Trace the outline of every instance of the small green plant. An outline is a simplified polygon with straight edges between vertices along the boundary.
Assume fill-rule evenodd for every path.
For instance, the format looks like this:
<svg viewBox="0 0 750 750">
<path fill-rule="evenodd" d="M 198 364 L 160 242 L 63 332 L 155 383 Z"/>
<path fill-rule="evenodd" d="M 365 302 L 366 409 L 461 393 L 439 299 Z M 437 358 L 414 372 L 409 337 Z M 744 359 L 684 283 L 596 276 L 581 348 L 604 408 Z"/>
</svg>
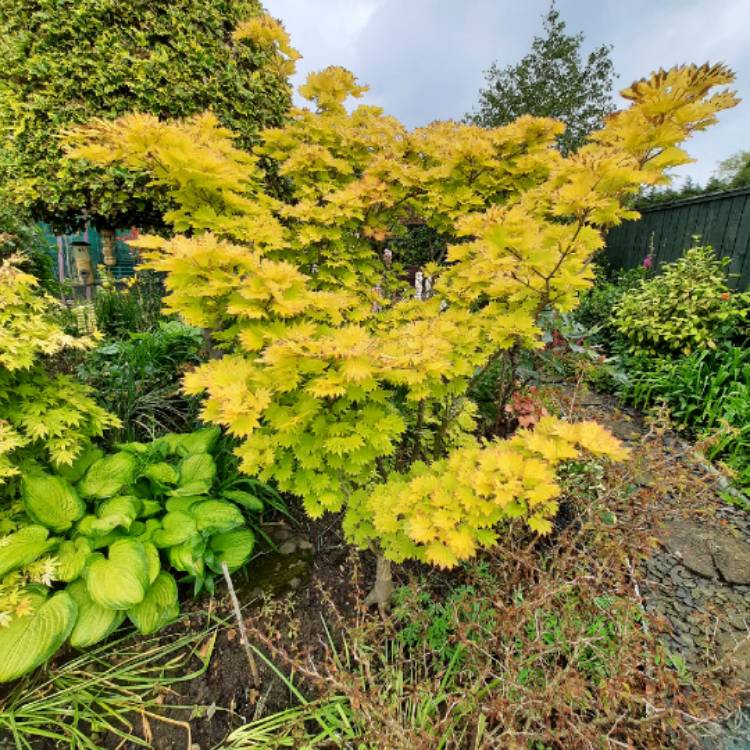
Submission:
<svg viewBox="0 0 750 750">
<path fill-rule="evenodd" d="M 693 246 L 676 262 L 664 265 L 661 274 L 641 281 L 637 288 L 622 296 L 614 308 L 614 325 L 630 353 L 654 356 L 665 355 L 688 354 L 703 347 L 714 348 L 745 330 L 749 308 L 747 294 L 732 293 L 727 285 L 726 267 L 729 259 L 719 259 L 711 246 Z"/>
<path fill-rule="evenodd" d="M 192 429 L 197 419 L 198 405 L 196 400 L 185 397 L 180 391 L 180 381 L 186 369 L 199 363 L 203 340 L 200 330 L 177 321 L 162 321 L 152 330 L 141 333 L 134 333 L 123 339 L 107 342 L 90 352 L 77 369 L 78 378 L 93 389 L 100 404 L 120 419 L 121 426 L 110 433 L 110 441 L 152 440 L 159 435 L 170 431 L 177 432 Z"/>
<path fill-rule="evenodd" d="M 163 288 L 159 275 L 146 271 L 140 271 L 137 275 L 119 283 L 100 265 L 98 271 L 100 276 L 101 284 L 97 289 L 93 304 L 97 328 L 109 338 L 123 338 L 135 333 L 152 330 L 163 318 L 161 311 Z"/>
<path fill-rule="evenodd" d="M 690 356 L 673 359 L 629 358 L 630 382 L 625 394 L 638 406 L 644 408 L 666 404 L 676 425 L 691 436 L 701 438 L 705 453 L 712 459 L 720 458 L 736 471 L 738 484 L 750 487 L 750 347 L 726 343 L 715 349 L 705 349 L 694 352 Z"/>
<path fill-rule="evenodd" d="M 35 277 L 40 287 L 50 293 L 58 293 L 60 286 L 55 276 L 52 258 L 48 252 L 48 244 L 41 229 L 30 220 L 24 217 L 8 205 L 0 201 L 0 260 L 4 260 L 14 254 L 18 259 L 18 264 L 20 268 Z"/>
<path fill-rule="evenodd" d="M 0 613 L 6 627 L 0 629 L 0 682 L 12 681 L 46 661 L 65 641 L 77 648 L 91 647 L 108 636 L 128 618 L 143 635 L 153 633 L 176 618 L 179 612 L 177 583 L 172 573 L 182 574 L 197 594 L 203 587 L 213 591 L 214 577 L 242 568 L 254 550 L 256 536 L 248 526 L 246 514 L 256 515 L 264 509 L 264 501 L 233 483 L 217 482 L 217 467 L 213 455 L 220 430 L 209 427 L 189 434 L 169 434 L 149 444 L 133 442 L 121 445 L 118 452 L 107 455 L 92 447 L 70 466 L 51 474 L 38 464 L 24 464 L 17 499 L 0 517 L 5 534 L 0 540 L 0 576 L 27 582 L 16 591 L 13 610 Z M 30 583 L 34 566 L 43 566 L 45 571 L 39 583 Z"/>
<path fill-rule="evenodd" d="M 586 339 L 591 343 L 611 348 L 618 343 L 620 335 L 613 317 L 613 311 L 621 300 L 639 287 L 642 282 L 650 278 L 649 269 L 642 267 L 619 271 L 609 276 L 597 266 L 597 277 L 594 285 L 582 295 L 580 305 L 573 314 L 575 319 L 586 331 Z"/>
<path fill-rule="evenodd" d="M 414 650 L 422 646 L 436 657 L 447 664 L 451 662 L 460 664 L 463 647 L 460 641 L 465 640 L 480 643 L 495 626 L 497 615 L 475 587 L 468 585 L 455 588 L 444 600 L 437 600 L 424 588 L 401 587 L 394 592 L 393 620 L 399 627 L 397 638 L 407 649 Z"/>
</svg>

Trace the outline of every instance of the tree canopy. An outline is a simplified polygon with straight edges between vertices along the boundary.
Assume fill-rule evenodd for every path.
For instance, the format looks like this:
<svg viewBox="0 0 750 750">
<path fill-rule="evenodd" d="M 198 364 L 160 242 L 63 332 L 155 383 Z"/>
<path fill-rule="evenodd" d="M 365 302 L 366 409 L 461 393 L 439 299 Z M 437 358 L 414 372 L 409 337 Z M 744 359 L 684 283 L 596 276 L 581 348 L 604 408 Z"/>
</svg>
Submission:
<svg viewBox="0 0 750 750">
<path fill-rule="evenodd" d="M 584 33 L 566 34 L 566 26 L 553 2 L 542 24 L 546 35 L 534 37 L 531 50 L 519 63 L 501 69 L 495 62 L 485 74 L 486 87 L 480 91 L 478 109 L 467 117 L 475 123 L 487 127 L 495 127 L 506 124 L 525 114 L 560 119 L 566 126 L 565 132 L 558 137 L 558 143 L 563 153 L 569 153 L 581 145 L 589 133 L 602 125 L 604 117 L 614 110 L 612 95 L 615 68 L 610 57 L 611 46 L 604 44 L 594 49 L 584 58 L 581 50 L 584 40 Z"/>
<path fill-rule="evenodd" d="M 280 124 L 291 102 L 287 80 L 297 56 L 280 24 L 266 15 L 257 0 L 0 0 L 0 55 L 5 69 L 0 83 L 0 196 L 27 211 L 36 219 L 49 221 L 58 230 L 80 227 L 86 215 L 94 224 L 147 227 L 159 224 L 165 207 L 164 193 L 149 186 L 149 179 L 143 172 L 62 160 L 61 134 L 65 129 L 95 117 L 114 118 L 131 111 L 147 112 L 167 120 L 212 109 L 221 123 L 235 131 L 239 147 L 250 148 L 257 140 L 258 130 Z"/>
<path fill-rule="evenodd" d="M 285 127 L 268 130 L 253 155 L 234 148 L 229 133 L 209 114 L 170 124 L 142 114 L 96 123 L 72 136 L 70 156 L 143 169 L 171 190 L 176 207 L 166 218 L 181 235 L 139 238 L 148 267 L 165 275 L 166 307 L 194 326 L 210 330 L 218 355 L 184 376 L 185 393 L 204 396 L 202 417 L 237 436 L 241 470 L 301 498 L 310 516 L 344 510 L 344 533 L 355 545 L 379 549 L 382 564 L 411 558 L 449 568 L 498 539 L 498 523 L 522 517 L 534 532 L 548 533 L 557 507 L 556 466 L 582 450 L 617 457 L 623 454 L 616 440 L 594 423 L 568 424 L 551 417 L 505 441 L 482 442 L 475 437 L 475 405 L 468 393 L 479 372 L 510 351 L 541 346 L 540 314 L 546 309 L 570 311 L 593 281 L 592 255 L 603 246 L 602 230 L 639 215 L 624 204 L 641 186 L 662 183 L 664 171 L 691 161 L 679 143 L 716 120 L 716 113 L 737 103 L 734 93 L 721 87 L 734 78 L 723 64 L 661 70 L 621 92 L 632 105 L 607 121 L 578 151 L 565 158 L 554 146 L 564 126 L 552 119 L 526 116 L 495 129 L 444 121 L 411 131 L 377 107 L 361 105 L 349 112 L 343 103 L 364 90 L 347 70 L 335 67 L 311 76 L 301 92 L 313 106 L 295 110 Z M 446 264 L 430 263 L 423 270 L 434 281 L 428 293 L 410 294 L 386 243 L 415 217 L 451 238 Z M 266 192 L 257 163 L 261 155 L 275 160 L 291 191 L 284 201 Z M 387 600 L 385 584 L 371 601 Z"/>
</svg>

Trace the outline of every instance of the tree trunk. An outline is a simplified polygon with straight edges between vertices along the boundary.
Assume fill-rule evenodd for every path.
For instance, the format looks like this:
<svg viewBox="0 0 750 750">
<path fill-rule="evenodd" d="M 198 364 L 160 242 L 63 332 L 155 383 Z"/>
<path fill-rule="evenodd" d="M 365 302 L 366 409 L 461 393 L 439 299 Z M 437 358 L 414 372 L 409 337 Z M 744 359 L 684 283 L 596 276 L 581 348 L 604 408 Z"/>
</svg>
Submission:
<svg viewBox="0 0 750 750">
<path fill-rule="evenodd" d="M 365 600 L 365 606 L 371 606 L 376 603 L 382 615 L 387 611 L 394 588 L 392 580 L 391 561 L 386 558 L 378 551 L 376 563 L 376 577 L 374 586 L 368 595 Z"/>
</svg>

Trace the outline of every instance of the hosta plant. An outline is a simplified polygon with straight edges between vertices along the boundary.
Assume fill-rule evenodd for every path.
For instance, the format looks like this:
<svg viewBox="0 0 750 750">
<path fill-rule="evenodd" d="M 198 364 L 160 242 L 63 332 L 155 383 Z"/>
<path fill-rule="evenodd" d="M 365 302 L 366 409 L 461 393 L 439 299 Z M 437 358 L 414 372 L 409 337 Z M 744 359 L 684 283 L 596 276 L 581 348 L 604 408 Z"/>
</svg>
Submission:
<svg viewBox="0 0 750 750">
<path fill-rule="evenodd" d="M 254 550 L 255 538 L 246 518 L 263 510 L 263 501 L 234 482 L 217 481 L 217 467 L 213 454 L 219 434 L 218 428 L 206 428 L 192 433 L 167 435 L 150 443 L 123 443 L 117 452 L 105 456 L 98 448 L 90 448 L 71 465 L 55 473 L 38 464 L 24 464 L 17 501 L 0 516 L 3 534 L 0 538 L 0 580 L 16 582 L 12 601 L 4 601 L 0 590 L 0 642 L 0 682 L 13 680 L 44 662 L 66 641 L 78 649 L 100 642 L 127 619 L 143 634 L 152 633 L 173 620 L 179 613 L 177 577 L 191 583 L 196 593 L 204 587 L 212 589 L 214 576 L 243 567 Z"/>
<path fill-rule="evenodd" d="M 244 471 L 301 497 L 310 516 L 345 509 L 344 527 L 350 540 L 379 554 L 378 580 L 370 600 L 383 605 L 390 594 L 390 561 L 413 558 L 448 567 L 497 540 L 502 522 L 517 517 L 542 534 L 556 511 L 555 466 L 584 449 L 619 457 L 623 450 L 597 427 L 544 418 L 536 431 L 504 441 L 479 442 L 473 435 L 475 408 L 468 397 L 471 384 L 491 363 L 513 351 L 541 346 L 538 318 L 544 310 L 570 311 L 592 282 L 591 257 L 603 245 L 602 229 L 638 216 L 622 202 L 642 186 L 662 183 L 665 170 L 689 161 L 679 142 L 715 121 L 717 112 L 737 103 L 732 92 L 711 90 L 734 79 L 726 67 L 703 65 L 658 72 L 622 92 L 632 105 L 614 116 L 575 153 L 563 157 L 554 145 L 564 126 L 552 119 L 525 117 L 495 130 L 442 121 L 411 131 L 375 106 L 345 107 L 345 100 L 364 91 L 350 72 L 334 67 L 310 76 L 300 92 L 313 106 L 296 110 L 286 127 L 266 131 L 255 154 L 242 153 L 210 114 L 177 123 L 142 115 L 93 124 L 73 137 L 70 155 L 147 172 L 169 191 L 175 208 L 165 217 L 177 231 L 175 238 L 144 238 L 147 266 L 165 274 L 167 307 L 189 323 L 211 331 L 217 356 L 184 377 L 186 392 L 204 395 L 203 417 L 242 439 L 237 451 Z M 417 221 L 449 240 L 446 266 L 426 265 L 416 295 L 405 287 L 388 245 Z M 260 157 L 274 160 L 288 185 L 288 202 L 267 193 L 258 164 Z"/>
</svg>

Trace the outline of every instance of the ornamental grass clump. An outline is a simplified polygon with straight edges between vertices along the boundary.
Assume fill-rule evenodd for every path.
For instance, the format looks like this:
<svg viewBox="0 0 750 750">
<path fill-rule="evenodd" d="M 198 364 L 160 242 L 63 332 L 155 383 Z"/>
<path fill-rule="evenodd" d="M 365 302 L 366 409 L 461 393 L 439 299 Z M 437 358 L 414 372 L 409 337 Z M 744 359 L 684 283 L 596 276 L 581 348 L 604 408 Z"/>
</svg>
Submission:
<svg viewBox="0 0 750 750">
<path fill-rule="evenodd" d="M 201 365 L 183 379 L 186 393 L 204 396 L 203 417 L 240 438 L 241 469 L 301 498 L 310 517 L 343 509 L 345 533 L 352 543 L 378 553 L 378 580 L 370 600 L 384 606 L 390 594 L 390 562 L 413 558 L 448 568 L 498 540 L 503 520 L 520 517 L 536 532 L 547 533 L 557 509 L 555 467 L 583 451 L 621 459 L 626 451 L 598 425 L 544 417 L 534 431 L 486 443 L 474 437 L 474 406 L 468 397 L 469 387 L 488 365 L 512 350 L 540 347 L 539 315 L 545 310 L 570 311 L 592 282 L 591 256 L 603 246 L 602 230 L 639 215 L 623 203 L 642 186 L 663 183 L 665 170 L 690 161 L 678 144 L 716 121 L 716 113 L 737 103 L 732 91 L 713 91 L 734 78 L 724 65 L 689 66 L 658 72 L 623 91 L 631 106 L 616 114 L 575 153 L 563 157 L 554 145 L 564 126 L 552 119 L 527 116 L 495 129 L 442 121 L 411 131 L 377 107 L 361 105 L 348 112 L 344 102 L 365 92 L 350 72 L 336 66 L 310 76 L 300 92 L 313 106 L 294 110 L 287 126 L 264 131 L 261 145 L 251 154 L 236 149 L 232 135 L 209 114 L 169 123 L 141 113 L 95 123 L 71 136 L 70 156 L 149 172 L 154 182 L 168 190 L 174 207 L 165 217 L 178 233 L 173 238 L 149 237 L 140 241 L 147 267 L 165 274 L 166 306 L 190 324 L 209 330 L 220 356 Z M 429 264 L 422 270 L 432 281 L 430 294 L 414 296 L 387 248 L 417 220 L 450 239 L 446 265 Z M 267 191 L 258 160 L 273 159 L 289 190 L 283 201 Z"/>
</svg>

